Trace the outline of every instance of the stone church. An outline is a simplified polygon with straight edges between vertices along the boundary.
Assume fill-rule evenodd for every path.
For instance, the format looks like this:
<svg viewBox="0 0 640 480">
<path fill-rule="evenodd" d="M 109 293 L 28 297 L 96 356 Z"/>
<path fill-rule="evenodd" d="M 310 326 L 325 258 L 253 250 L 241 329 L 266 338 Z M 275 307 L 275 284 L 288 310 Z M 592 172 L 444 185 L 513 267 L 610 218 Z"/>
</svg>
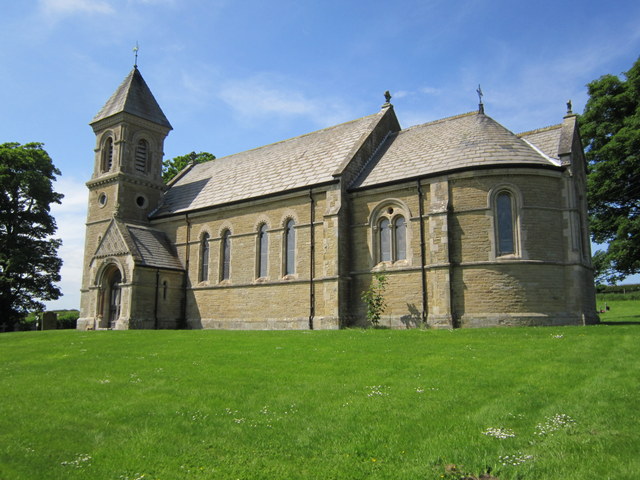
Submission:
<svg viewBox="0 0 640 480">
<path fill-rule="evenodd" d="M 94 170 L 90 181 L 79 329 L 187 328 L 230 329 L 333 329 L 366 324 L 366 308 L 360 296 L 369 286 L 374 272 L 385 272 L 388 282 L 384 298 L 388 304 L 380 324 L 393 328 L 589 324 L 597 321 L 586 208 L 585 183 L 586 166 L 575 116 L 570 109 L 560 124 L 516 135 L 484 113 L 484 109 L 402 129 L 389 97 L 377 113 L 308 134 L 186 168 L 166 185 L 161 178 L 164 139 L 172 128 L 136 66 L 90 123 L 96 135 Z"/>
</svg>

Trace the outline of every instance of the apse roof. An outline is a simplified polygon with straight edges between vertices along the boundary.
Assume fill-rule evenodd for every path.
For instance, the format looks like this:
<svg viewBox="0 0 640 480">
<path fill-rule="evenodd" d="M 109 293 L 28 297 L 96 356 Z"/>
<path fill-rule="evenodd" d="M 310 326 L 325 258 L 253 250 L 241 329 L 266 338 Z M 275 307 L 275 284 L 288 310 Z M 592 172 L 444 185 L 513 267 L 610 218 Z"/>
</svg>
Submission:
<svg viewBox="0 0 640 480">
<path fill-rule="evenodd" d="M 558 162 L 541 150 L 517 136 L 488 116 L 477 112 L 472 112 L 416 126 L 400 131 L 389 136 L 372 159 L 351 186 L 351 188 L 360 188 L 459 170 L 490 166 L 530 165 L 535 166 L 559 166 Z"/>
</svg>

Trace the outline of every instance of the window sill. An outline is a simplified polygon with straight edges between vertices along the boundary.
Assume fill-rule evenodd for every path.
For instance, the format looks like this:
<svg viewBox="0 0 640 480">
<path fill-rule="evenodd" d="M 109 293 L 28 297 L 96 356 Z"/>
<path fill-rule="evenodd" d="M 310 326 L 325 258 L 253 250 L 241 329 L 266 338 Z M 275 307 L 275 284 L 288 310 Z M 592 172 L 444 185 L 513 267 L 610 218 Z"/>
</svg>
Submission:
<svg viewBox="0 0 640 480">
<path fill-rule="evenodd" d="M 388 270 L 392 270 L 405 268 L 410 266 L 409 260 L 400 260 L 393 262 L 389 261 L 385 261 L 377 263 L 372 269 L 372 271 L 377 272 Z"/>
</svg>

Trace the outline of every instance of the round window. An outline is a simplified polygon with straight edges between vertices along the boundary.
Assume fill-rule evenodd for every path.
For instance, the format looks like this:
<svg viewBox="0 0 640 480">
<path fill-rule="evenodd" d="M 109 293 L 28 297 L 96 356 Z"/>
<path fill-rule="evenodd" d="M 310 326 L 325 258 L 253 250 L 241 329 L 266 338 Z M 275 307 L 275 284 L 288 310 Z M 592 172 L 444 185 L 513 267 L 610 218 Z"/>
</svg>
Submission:
<svg viewBox="0 0 640 480">
<path fill-rule="evenodd" d="M 138 207 L 142 208 L 146 207 L 147 203 L 147 199 L 142 195 L 138 195 L 136 198 L 136 203 Z"/>
<path fill-rule="evenodd" d="M 107 203 L 107 201 L 108 199 L 106 194 L 105 193 L 101 193 L 98 198 L 98 202 L 100 207 L 104 207 Z"/>
</svg>

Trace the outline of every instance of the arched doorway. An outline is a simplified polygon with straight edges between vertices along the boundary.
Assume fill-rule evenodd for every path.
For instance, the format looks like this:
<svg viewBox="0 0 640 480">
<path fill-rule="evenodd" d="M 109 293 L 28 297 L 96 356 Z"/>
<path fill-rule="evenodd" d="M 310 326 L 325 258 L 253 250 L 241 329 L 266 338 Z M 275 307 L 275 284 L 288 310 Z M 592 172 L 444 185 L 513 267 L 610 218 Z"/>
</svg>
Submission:
<svg viewBox="0 0 640 480">
<path fill-rule="evenodd" d="M 113 265 L 106 270 L 103 277 L 102 299 L 102 317 L 100 323 L 100 328 L 115 328 L 116 323 L 120 315 L 121 307 L 121 293 L 122 275 L 118 267 Z"/>
</svg>

